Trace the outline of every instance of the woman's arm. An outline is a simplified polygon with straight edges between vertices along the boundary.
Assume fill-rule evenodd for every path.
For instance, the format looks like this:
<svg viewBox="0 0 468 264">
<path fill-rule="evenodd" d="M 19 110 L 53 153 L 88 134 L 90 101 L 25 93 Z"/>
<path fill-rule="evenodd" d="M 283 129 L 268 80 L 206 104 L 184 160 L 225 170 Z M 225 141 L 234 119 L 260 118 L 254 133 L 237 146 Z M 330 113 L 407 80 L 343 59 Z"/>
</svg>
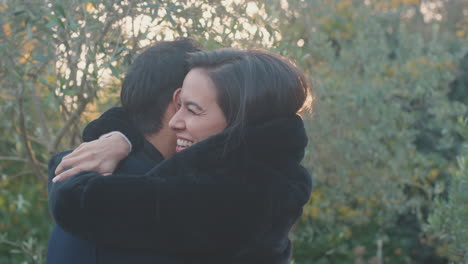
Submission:
<svg viewBox="0 0 468 264">
<path fill-rule="evenodd" d="M 128 143 L 118 134 L 114 134 L 107 137 L 89 142 L 83 143 L 75 150 L 62 158 L 59 163 L 55 165 L 54 175 L 56 176 L 53 180 L 54 182 L 68 178 L 83 171 L 94 171 L 104 175 L 108 175 L 114 172 L 121 160 L 125 159 L 130 152 Z"/>
<path fill-rule="evenodd" d="M 95 171 L 105 175 L 112 173 L 116 168 L 120 161 L 129 155 L 129 146 L 126 140 L 131 141 L 131 150 L 138 150 L 142 148 L 144 138 L 132 124 L 132 122 L 122 107 L 115 107 L 106 111 L 97 119 L 89 123 L 85 128 L 83 132 L 83 139 L 86 143 L 83 143 L 71 153 L 64 157 L 62 161 L 57 167 L 55 173 L 57 176 L 54 180 L 64 179 L 83 171 Z M 125 139 L 118 134 L 103 138 L 100 137 L 105 134 L 114 131 L 122 132 L 128 138 Z"/>
<path fill-rule="evenodd" d="M 187 168 L 176 170 L 179 160 L 174 159 L 153 170 L 146 176 L 115 175 L 103 177 L 93 172 L 86 172 L 57 183 L 53 193 L 55 203 L 50 204 L 50 210 L 56 221 L 63 229 L 79 237 L 99 243 L 125 247 L 147 248 L 177 253 L 195 254 L 204 254 L 216 252 L 224 255 L 240 249 L 253 236 L 264 230 L 261 226 L 268 227 L 268 213 L 264 212 L 270 207 L 263 202 L 261 191 L 255 184 L 249 185 L 224 182 L 206 182 L 194 180 L 169 180 L 179 178 L 179 173 L 194 174 Z M 211 173 L 226 173 L 221 169 L 214 169 Z M 174 177 L 168 177 L 170 167 Z M 202 172 L 198 171 L 197 175 L 203 178 Z M 219 175 L 222 179 L 226 175 Z"/>
</svg>

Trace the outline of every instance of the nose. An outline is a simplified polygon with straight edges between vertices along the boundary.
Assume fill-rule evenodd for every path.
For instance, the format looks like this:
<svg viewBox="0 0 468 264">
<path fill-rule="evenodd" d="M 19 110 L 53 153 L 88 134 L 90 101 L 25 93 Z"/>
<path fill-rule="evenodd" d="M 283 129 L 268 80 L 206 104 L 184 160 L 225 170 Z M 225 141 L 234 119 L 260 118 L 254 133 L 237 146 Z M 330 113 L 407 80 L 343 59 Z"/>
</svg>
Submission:
<svg viewBox="0 0 468 264">
<path fill-rule="evenodd" d="M 183 111 L 182 108 L 179 108 L 172 118 L 170 119 L 169 123 L 169 127 L 173 129 L 174 130 L 184 130 L 185 128 L 185 120 L 184 122 L 182 111 Z"/>
</svg>

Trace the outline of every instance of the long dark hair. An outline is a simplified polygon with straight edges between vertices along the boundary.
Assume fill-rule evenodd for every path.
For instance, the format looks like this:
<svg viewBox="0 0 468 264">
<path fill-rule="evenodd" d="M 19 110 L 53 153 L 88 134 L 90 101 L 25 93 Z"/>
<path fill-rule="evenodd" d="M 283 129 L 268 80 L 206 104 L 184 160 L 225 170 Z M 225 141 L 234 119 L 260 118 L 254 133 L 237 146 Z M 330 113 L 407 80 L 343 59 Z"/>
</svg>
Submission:
<svg viewBox="0 0 468 264">
<path fill-rule="evenodd" d="M 303 72 L 288 60 L 281 56 L 265 51 L 257 50 L 218 49 L 220 50 L 191 53 L 188 58 L 188 65 L 190 69 L 201 68 L 205 70 L 217 89 L 217 95 L 218 103 L 224 114 L 227 121 L 227 130 L 231 135 L 234 142 L 241 139 L 237 135 L 241 135 L 247 125 L 290 116 L 311 108 L 312 96 L 311 87 Z"/>
</svg>

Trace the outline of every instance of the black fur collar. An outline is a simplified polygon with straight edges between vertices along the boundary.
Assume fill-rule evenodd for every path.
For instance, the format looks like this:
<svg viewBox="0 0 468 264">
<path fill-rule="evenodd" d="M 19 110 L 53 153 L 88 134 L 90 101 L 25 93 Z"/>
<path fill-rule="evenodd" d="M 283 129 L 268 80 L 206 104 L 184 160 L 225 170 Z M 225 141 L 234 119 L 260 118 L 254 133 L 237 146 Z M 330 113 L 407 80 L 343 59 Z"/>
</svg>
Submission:
<svg viewBox="0 0 468 264">
<path fill-rule="evenodd" d="M 304 156 L 304 150 L 308 141 L 302 118 L 297 115 L 291 117 L 272 120 L 247 127 L 243 135 L 243 139 L 240 144 L 233 146 L 225 146 L 229 135 L 226 133 L 222 133 L 215 135 L 188 148 L 172 156 L 167 161 L 174 158 L 186 161 L 197 167 L 204 165 L 211 164 L 218 161 L 228 160 L 233 158 L 238 160 L 240 155 L 262 162 L 288 161 L 300 163 Z"/>
</svg>

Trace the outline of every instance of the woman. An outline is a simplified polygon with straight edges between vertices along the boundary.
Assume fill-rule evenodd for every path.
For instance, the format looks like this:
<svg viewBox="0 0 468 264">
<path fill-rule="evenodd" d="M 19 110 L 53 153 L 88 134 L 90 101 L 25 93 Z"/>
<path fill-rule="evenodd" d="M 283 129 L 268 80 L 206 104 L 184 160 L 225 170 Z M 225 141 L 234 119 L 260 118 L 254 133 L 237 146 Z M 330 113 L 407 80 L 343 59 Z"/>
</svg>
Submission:
<svg viewBox="0 0 468 264">
<path fill-rule="evenodd" d="M 311 179 L 306 170 L 300 166 L 307 140 L 302 120 L 296 114 L 307 106 L 310 93 L 305 77 L 297 68 L 281 57 L 261 51 L 219 50 L 195 53 L 189 57 L 190 71 L 184 80 L 183 87 L 175 95 L 179 108 L 169 124 L 176 132 L 178 153 L 164 161 L 144 176 L 114 175 L 103 177 L 91 172 L 85 172 L 60 182 L 56 202 L 52 204 L 51 211 L 58 224 L 75 235 L 98 242 L 115 243 L 121 246 L 145 248 L 186 256 L 194 262 L 207 263 L 287 263 L 292 249 L 287 234 L 301 214 L 303 205 L 307 202 L 311 189 Z"/>
</svg>

